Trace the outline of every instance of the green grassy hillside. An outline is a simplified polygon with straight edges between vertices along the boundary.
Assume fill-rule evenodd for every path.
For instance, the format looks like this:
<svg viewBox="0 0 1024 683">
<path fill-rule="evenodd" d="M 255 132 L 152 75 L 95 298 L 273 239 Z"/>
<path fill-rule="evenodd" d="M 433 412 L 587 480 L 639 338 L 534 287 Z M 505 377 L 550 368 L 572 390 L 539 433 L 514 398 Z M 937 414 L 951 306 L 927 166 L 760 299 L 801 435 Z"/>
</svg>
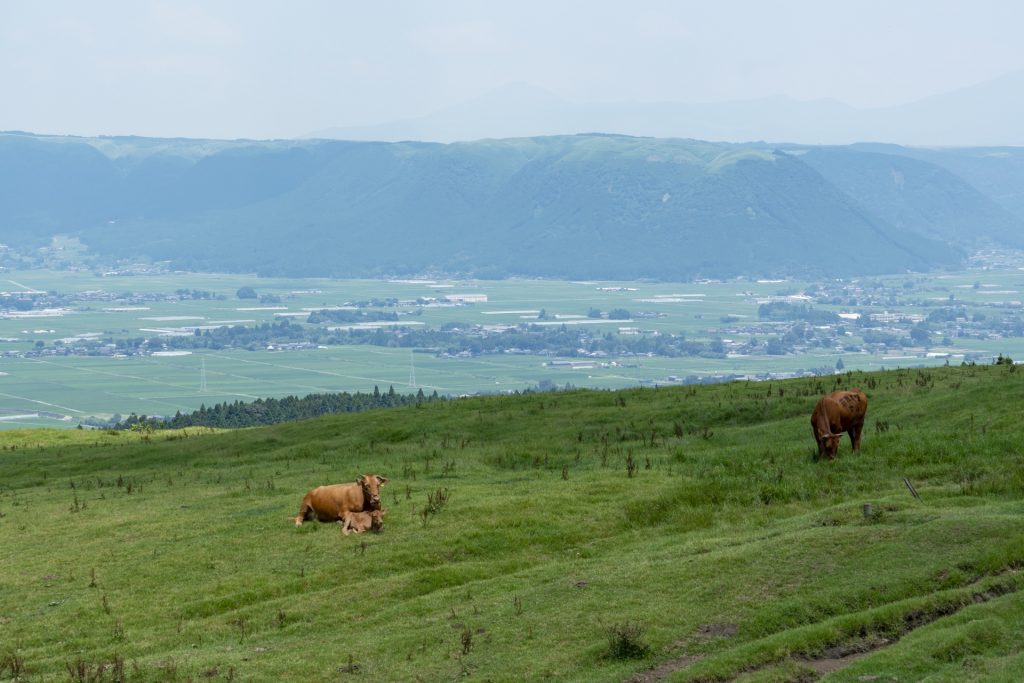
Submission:
<svg viewBox="0 0 1024 683">
<path fill-rule="evenodd" d="M 1018 680 L 1024 669 L 1020 567 L 1024 566 L 1023 372 L 1010 365 L 860 373 L 822 379 L 607 392 L 590 391 L 471 399 L 227 433 L 121 434 L 82 432 L 7 432 L 0 438 L 0 680 L 128 680 L 605 681 Z M 351 480 L 364 471 L 387 475 L 384 533 L 343 537 L 335 525 L 290 523 L 304 492 L 317 484 Z M 820 393 L 850 385 L 863 387 L 870 401 L 863 451 L 855 456 L 845 440 L 835 461 L 815 461 L 808 416 Z"/>
</svg>

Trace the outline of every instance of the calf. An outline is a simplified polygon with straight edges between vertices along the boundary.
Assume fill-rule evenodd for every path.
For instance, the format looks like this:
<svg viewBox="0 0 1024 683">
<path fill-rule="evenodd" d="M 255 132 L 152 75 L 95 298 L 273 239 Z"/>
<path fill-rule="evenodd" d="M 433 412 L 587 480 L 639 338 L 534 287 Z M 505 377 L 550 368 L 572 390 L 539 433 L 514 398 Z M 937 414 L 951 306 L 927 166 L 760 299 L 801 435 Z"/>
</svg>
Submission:
<svg viewBox="0 0 1024 683">
<path fill-rule="evenodd" d="M 305 521 L 314 517 L 321 522 L 342 521 L 348 512 L 366 512 L 380 509 L 381 503 L 379 488 L 389 480 L 378 475 L 361 475 L 354 483 L 320 486 L 308 492 L 303 498 L 298 515 L 294 518 L 295 526 L 300 526 Z"/>
<path fill-rule="evenodd" d="M 382 530 L 383 526 L 382 518 L 386 511 L 381 509 L 368 512 L 350 512 L 345 514 L 343 519 L 339 521 L 343 535 L 348 535 L 350 532 L 355 533 L 361 533 L 368 530 L 378 533 Z"/>
<path fill-rule="evenodd" d="M 867 397 L 859 388 L 848 391 L 836 391 L 822 397 L 817 403 L 812 413 L 811 420 L 813 434 L 818 447 L 819 457 L 828 457 L 831 461 L 836 455 L 843 432 L 849 433 L 855 453 L 860 450 L 862 428 L 864 424 L 867 407 Z"/>
</svg>

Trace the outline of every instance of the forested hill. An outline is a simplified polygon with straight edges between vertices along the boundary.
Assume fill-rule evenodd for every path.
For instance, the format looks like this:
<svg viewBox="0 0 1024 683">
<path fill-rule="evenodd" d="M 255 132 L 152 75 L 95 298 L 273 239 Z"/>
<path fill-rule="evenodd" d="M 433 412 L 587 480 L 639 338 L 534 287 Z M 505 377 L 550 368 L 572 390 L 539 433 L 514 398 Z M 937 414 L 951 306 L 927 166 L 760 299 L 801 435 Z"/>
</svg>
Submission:
<svg viewBox="0 0 1024 683">
<path fill-rule="evenodd" d="M 1024 247 L 1024 203 L 1012 188 L 1024 186 L 1024 153 L 1020 150 L 912 150 L 888 146 L 799 147 L 597 135 L 491 140 L 455 144 L 318 141 L 227 141 L 52 137 L 10 133 L 0 135 L 0 241 L 15 247 L 43 246 L 56 234 L 78 236 L 95 254 L 170 261 L 175 268 L 300 276 L 371 276 L 442 272 L 488 277 L 509 275 L 614 278 L 684 279 L 703 276 L 845 275 L 927 269 L 957 264 L 969 250 L 982 246 Z"/>
</svg>

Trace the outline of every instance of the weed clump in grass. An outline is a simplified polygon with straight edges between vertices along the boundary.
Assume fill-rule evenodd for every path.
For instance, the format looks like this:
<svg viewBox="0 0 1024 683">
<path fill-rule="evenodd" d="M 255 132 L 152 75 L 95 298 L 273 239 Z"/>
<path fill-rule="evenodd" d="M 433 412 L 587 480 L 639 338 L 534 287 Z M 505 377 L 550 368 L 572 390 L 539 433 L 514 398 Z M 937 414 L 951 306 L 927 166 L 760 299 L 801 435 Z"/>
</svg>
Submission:
<svg viewBox="0 0 1024 683">
<path fill-rule="evenodd" d="M 248 620 L 242 617 L 238 617 L 229 621 L 228 623 L 236 627 L 239 632 L 239 643 L 244 642 L 250 631 Z"/>
<path fill-rule="evenodd" d="M 648 655 L 651 649 L 642 639 L 645 629 L 641 624 L 634 622 L 628 621 L 616 624 L 608 628 L 608 648 L 604 657 L 611 659 L 620 660 L 641 658 Z"/>
<path fill-rule="evenodd" d="M 421 521 L 425 527 L 431 515 L 436 515 L 445 506 L 449 498 L 449 493 L 447 488 L 438 488 L 434 493 L 428 493 L 427 504 L 420 513 Z"/>
<path fill-rule="evenodd" d="M 70 680 L 74 683 L 104 683 L 108 681 L 119 683 L 127 680 L 124 659 L 115 653 L 110 661 L 99 661 L 91 663 L 79 657 L 72 662 L 67 662 L 65 666 Z"/>
<path fill-rule="evenodd" d="M 0 676 L 3 676 L 5 671 L 9 671 L 10 678 L 13 680 L 19 680 L 28 673 L 25 664 L 24 659 L 19 655 L 13 652 L 11 652 L 0 659 Z"/>
</svg>

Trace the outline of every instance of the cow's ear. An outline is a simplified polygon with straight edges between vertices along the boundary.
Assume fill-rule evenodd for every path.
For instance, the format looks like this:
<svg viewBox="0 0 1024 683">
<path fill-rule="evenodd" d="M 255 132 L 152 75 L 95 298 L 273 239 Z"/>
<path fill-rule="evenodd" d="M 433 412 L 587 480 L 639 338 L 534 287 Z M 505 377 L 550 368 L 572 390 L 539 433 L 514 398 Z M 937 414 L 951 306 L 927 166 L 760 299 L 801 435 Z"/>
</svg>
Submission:
<svg viewBox="0 0 1024 683">
<path fill-rule="evenodd" d="M 377 475 L 378 485 L 382 486 L 388 482 L 388 479 L 384 477 Z"/>
</svg>

